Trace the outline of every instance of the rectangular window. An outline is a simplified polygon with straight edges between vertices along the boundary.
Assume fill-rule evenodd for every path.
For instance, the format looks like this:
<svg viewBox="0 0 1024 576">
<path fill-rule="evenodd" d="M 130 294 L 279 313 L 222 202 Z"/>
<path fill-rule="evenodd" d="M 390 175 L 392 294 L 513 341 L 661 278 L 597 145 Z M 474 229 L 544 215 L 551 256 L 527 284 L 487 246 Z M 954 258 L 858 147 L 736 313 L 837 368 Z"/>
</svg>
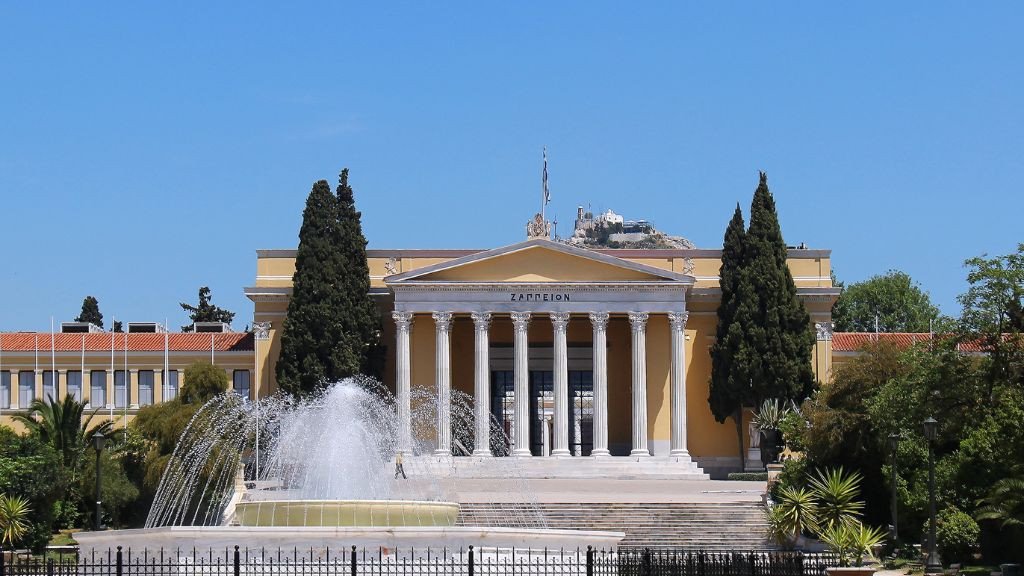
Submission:
<svg viewBox="0 0 1024 576">
<path fill-rule="evenodd" d="M 128 391 L 127 373 L 123 370 L 115 370 L 114 375 L 114 408 L 126 408 L 128 405 L 129 396 Z"/>
<path fill-rule="evenodd" d="M 35 398 L 35 375 L 34 371 L 19 371 L 19 407 L 26 410 Z"/>
<path fill-rule="evenodd" d="M 0 371 L 0 409 L 5 409 L 10 408 L 11 402 L 11 375 L 10 371 Z"/>
<path fill-rule="evenodd" d="M 47 370 L 43 372 L 43 400 L 46 401 L 51 398 L 55 400 L 57 399 L 57 383 L 59 379 L 58 373 L 51 370 Z"/>
<path fill-rule="evenodd" d="M 90 406 L 93 408 L 102 408 L 106 406 L 106 384 L 107 374 L 105 370 L 92 370 L 90 373 Z"/>
<path fill-rule="evenodd" d="M 178 390 L 179 386 L 178 382 L 179 372 L 176 370 L 170 370 L 165 372 L 164 385 L 163 394 L 164 392 L 163 401 L 169 401 L 176 398 L 178 394 Z"/>
<path fill-rule="evenodd" d="M 73 397 L 78 403 L 82 401 L 82 371 L 68 371 L 66 374 L 67 395 Z"/>
<path fill-rule="evenodd" d="M 247 400 L 250 398 L 250 374 L 249 370 L 235 370 L 233 374 L 233 389 L 236 394 Z"/>
<path fill-rule="evenodd" d="M 147 406 L 153 404 L 154 370 L 140 370 L 138 373 L 139 399 L 139 406 Z"/>
</svg>

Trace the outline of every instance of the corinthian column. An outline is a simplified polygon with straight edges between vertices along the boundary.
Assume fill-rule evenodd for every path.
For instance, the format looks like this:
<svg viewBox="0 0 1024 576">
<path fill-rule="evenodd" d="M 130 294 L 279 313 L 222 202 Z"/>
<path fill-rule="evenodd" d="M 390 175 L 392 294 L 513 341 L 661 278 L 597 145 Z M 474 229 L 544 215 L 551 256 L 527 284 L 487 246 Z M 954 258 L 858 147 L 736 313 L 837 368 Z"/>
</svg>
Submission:
<svg viewBox="0 0 1024 576">
<path fill-rule="evenodd" d="M 414 316 L 412 312 L 394 311 L 391 315 L 396 323 L 396 382 L 397 414 L 399 426 L 399 437 L 398 450 L 408 455 L 412 455 L 411 428 L 411 392 L 410 333 Z"/>
<path fill-rule="evenodd" d="M 597 312 L 588 314 L 593 327 L 593 394 L 592 399 L 593 421 L 593 447 L 591 455 L 596 457 L 609 456 L 608 443 L 608 410 L 606 330 L 609 317 L 608 312 Z"/>
<path fill-rule="evenodd" d="M 436 312 L 431 315 L 435 321 L 436 339 L 435 373 L 437 404 L 436 437 L 437 441 L 434 454 L 438 456 L 451 456 L 451 424 L 450 405 L 451 399 L 450 342 L 450 331 L 452 316 L 452 312 Z"/>
<path fill-rule="evenodd" d="M 514 430 L 513 439 L 514 447 L 512 452 L 514 456 L 527 457 L 531 456 L 529 441 L 529 433 L 528 338 L 527 332 L 530 319 L 530 312 L 510 312 L 514 327 Z"/>
<path fill-rule="evenodd" d="M 553 349 L 554 356 L 553 365 L 554 409 L 554 438 L 551 456 L 558 457 L 567 457 L 571 455 L 568 449 L 568 418 L 569 412 L 567 351 L 566 332 L 570 314 L 566 312 L 552 312 L 550 315 L 553 327 Z"/>
<path fill-rule="evenodd" d="M 686 378 L 684 329 L 688 316 L 688 312 L 670 312 L 668 316 L 671 334 L 671 428 L 670 457 L 680 457 L 689 458 L 687 447 L 686 406 Z"/>
<path fill-rule="evenodd" d="M 491 314 L 487 312 L 473 312 L 471 316 L 474 322 L 475 344 L 475 376 L 474 380 L 475 396 L 475 421 L 476 425 L 473 456 L 491 456 L 489 432 L 490 418 L 489 339 L 489 326 L 491 318 Z"/>
<path fill-rule="evenodd" d="M 630 456 L 650 456 L 647 441 L 646 347 L 646 324 L 649 314 L 641 312 L 630 312 L 628 316 L 631 325 L 632 339 L 632 448 Z"/>
</svg>

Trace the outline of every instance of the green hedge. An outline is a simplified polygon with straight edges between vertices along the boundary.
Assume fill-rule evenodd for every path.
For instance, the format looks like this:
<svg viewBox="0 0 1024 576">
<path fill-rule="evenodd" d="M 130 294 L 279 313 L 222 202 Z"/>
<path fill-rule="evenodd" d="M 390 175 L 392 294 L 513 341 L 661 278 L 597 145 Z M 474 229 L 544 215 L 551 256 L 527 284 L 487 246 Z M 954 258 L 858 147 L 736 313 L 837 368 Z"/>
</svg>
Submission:
<svg viewBox="0 0 1024 576">
<path fill-rule="evenodd" d="M 727 474 L 727 480 L 734 481 L 767 481 L 768 477 L 767 472 L 735 472 Z"/>
</svg>

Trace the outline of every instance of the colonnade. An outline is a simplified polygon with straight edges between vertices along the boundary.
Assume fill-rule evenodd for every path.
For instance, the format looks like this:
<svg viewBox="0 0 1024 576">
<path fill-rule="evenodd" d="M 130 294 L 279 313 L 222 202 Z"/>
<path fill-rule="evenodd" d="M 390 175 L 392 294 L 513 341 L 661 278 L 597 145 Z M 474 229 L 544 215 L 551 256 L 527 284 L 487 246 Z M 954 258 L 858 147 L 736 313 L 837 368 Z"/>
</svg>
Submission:
<svg viewBox="0 0 1024 576">
<path fill-rule="evenodd" d="M 569 411 L 567 343 L 566 336 L 570 313 L 557 311 L 545 313 L 513 311 L 509 313 L 514 329 L 514 390 L 513 457 L 530 457 L 529 432 L 529 416 L 528 326 L 534 316 L 548 315 L 553 326 L 553 363 L 554 413 L 551 458 L 571 458 L 568 441 Z M 632 442 L 630 456 L 642 458 L 651 456 L 647 440 L 648 429 L 646 335 L 649 312 L 626 312 L 631 326 L 632 358 Z M 474 327 L 474 401 L 475 405 L 474 456 L 490 457 L 490 399 L 489 328 L 493 316 L 491 312 L 470 312 Z M 667 312 L 671 336 L 670 401 L 671 432 L 669 457 L 688 458 L 686 431 L 686 373 L 684 329 L 688 316 L 687 312 Z M 435 380 L 437 404 L 436 448 L 434 454 L 440 456 L 451 456 L 451 359 L 450 348 L 452 312 L 431 312 L 435 328 Z M 593 330 L 593 441 L 592 458 L 608 457 L 608 392 L 606 336 L 610 312 L 589 312 L 588 316 Z M 396 392 L 398 407 L 400 451 L 412 453 L 411 408 L 411 362 L 410 335 L 415 315 L 413 311 L 396 311 L 391 315 L 396 323 Z"/>
</svg>

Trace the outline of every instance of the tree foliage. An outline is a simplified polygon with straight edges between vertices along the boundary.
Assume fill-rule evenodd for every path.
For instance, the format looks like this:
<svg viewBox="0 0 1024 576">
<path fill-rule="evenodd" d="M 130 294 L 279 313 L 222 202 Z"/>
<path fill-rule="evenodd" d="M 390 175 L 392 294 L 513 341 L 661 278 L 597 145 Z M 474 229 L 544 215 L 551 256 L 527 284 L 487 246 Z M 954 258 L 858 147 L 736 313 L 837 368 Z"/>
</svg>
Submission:
<svg viewBox="0 0 1024 576">
<path fill-rule="evenodd" d="M 927 332 L 941 328 L 936 323 L 940 318 L 940 311 L 931 301 L 929 295 L 905 273 L 897 270 L 890 270 L 886 274 L 874 276 L 866 281 L 854 283 L 845 288 L 833 308 L 833 320 L 836 330 L 842 332 L 873 332 L 877 329 L 881 332 Z"/>
<path fill-rule="evenodd" d="M 61 455 L 49 445 L 33 435 L 20 436 L 8 427 L 0 426 L 0 493 L 23 498 L 33 511 L 29 518 L 30 527 L 18 543 L 40 552 L 49 541 L 54 519 L 54 504 L 61 498 L 68 484 L 61 462 Z"/>
<path fill-rule="evenodd" d="M 92 422 L 98 411 L 94 409 L 91 414 L 85 415 L 85 404 L 77 400 L 72 396 L 68 395 L 59 401 L 49 397 L 45 400 L 35 398 L 25 413 L 14 414 L 13 419 L 22 423 L 31 434 L 35 434 L 42 442 L 51 445 L 61 456 L 63 466 L 71 480 L 77 477 L 82 456 L 89 445 L 93 434 L 98 432 L 108 437 L 113 436 L 113 421 L 105 420 L 92 427 Z"/>
<path fill-rule="evenodd" d="M 733 320 L 744 326 L 744 341 L 738 358 L 750 379 L 752 396 L 755 406 L 768 398 L 790 399 L 800 401 L 809 396 L 815 384 L 811 360 L 815 337 L 808 312 L 798 297 L 796 287 L 787 263 L 787 248 L 781 233 L 773 197 L 768 188 L 766 174 L 762 172 L 752 203 L 750 223 L 745 240 L 745 260 L 740 280 L 743 299 Z"/>
<path fill-rule="evenodd" d="M 73 320 L 76 322 L 86 322 L 91 323 L 103 329 L 103 316 L 99 309 L 98 301 L 95 297 L 90 295 L 84 298 L 81 311 L 78 317 Z"/>
<path fill-rule="evenodd" d="M 28 502 L 19 496 L 9 496 L 5 494 L 0 494 L 0 546 L 11 547 L 27 533 L 30 526 L 28 520 L 31 509 Z"/>
<path fill-rule="evenodd" d="M 991 258 L 984 256 L 969 259 L 965 263 L 969 270 L 967 277 L 969 289 L 959 297 L 962 308 L 960 331 L 963 340 L 981 342 L 987 353 L 987 368 L 992 382 L 1001 381 L 1012 383 L 1019 387 L 1024 387 L 1024 283 L 1024 243 L 1018 245 L 1015 253 Z"/>
<path fill-rule="evenodd" d="M 197 361 L 187 367 L 184 372 L 182 389 L 180 395 L 181 402 L 187 404 L 202 404 L 217 395 L 227 391 L 230 380 L 225 370 L 205 361 Z"/>
<path fill-rule="evenodd" d="M 365 250 L 366 242 L 361 230 L 360 214 L 356 209 L 347 169 L 341 172 L 336 195 L 332 193 L 328 183 L 322 180 L 315 183 L 307 199 L 300 231 L 292 295 L 284 323 L 280 357 L 276 366 L 278 383 L 282 390 L 294 394 L 307 394 L 329 383 L 363 372 L 375 373 L 382 348 L 380 341 L 379 313 L 369 296 L 369 276 Z"/>
<path fill-rule="evenodd" d="M 221 322 L 227 324 L 231 323 L 236 313 L 234 313 L 216 306 L 211 303 L 211 291 L 209 287 L 204 286 L 199 288 L 198 295 L 199 303 L 195 306 L 182 302 L 180 305 L 184 311 L 188 313 L 192 323 L 181 327 L 182 332 L 191 332 L 196 322 Z"/>
<path fill-rule="evenodd" d="M 737 307 L 747 295 L 740 292 L 740 281 L 745 259 L 745 226 L 741 209 L 738 204 L 726 229 L 723 246 L 722 261 L 719 273 L 719 283 L 722 294 L 721 301 L 717 311 L 716 339 L 711 349 L 712 369 L 709 387 L 709 405 L 716 420 L 722 424 L 730 415 L 741 425 L 740 409 L 751 403 L 749 378 L 743 369 L 746 364 L 736 361 L 744 343 L 745 326 L 735 321 Z"/>
<path fill-rule="evenodd" d="M 796 482 L 789 470 L 841 465 L 864 475 L 865 519 L 875 524 L 890 523 L 889 492 L 895 488 L 898 499 L 900 535 L 905 541 L 916 541 L 928 517 L 928 442 L 923 436 L 922 421 L 933 416 L 939 423 L 938 437 L 933 442 L 938 508 L 947 510 L 950 554 L 961 554 L 978 539 L 969 515 L 980 521 L 981 541 L 987 562 L 1024 559 L 1024 533 L 1014 528 L 1021 515 L 1020 482 L 1024 468 L 1024 386 L 1020 380 L 1021 330 L 1014 317 L 1019 304 L 1024 258 L 1018 253 L 994 258 L 975 258 L 967 261 L 969 289 L 960 299 L 964 309 L 954 333 L 901 350 L 884 342 L 866 346 L 857 356 L 834 366 L 832 382 L 804 403 L 802 411 L 808 422 L 800 437 L 806 449 L 803 460 L 788 463 L 782 477 L 789 485 Z M 890 435 L 899 436 L 895 457 L 896 486 L 891 484 L 893 454 L 886 444 Z M 964 343 L 981 343 L 984 355 L 962 347 Z"/>
</svg>

